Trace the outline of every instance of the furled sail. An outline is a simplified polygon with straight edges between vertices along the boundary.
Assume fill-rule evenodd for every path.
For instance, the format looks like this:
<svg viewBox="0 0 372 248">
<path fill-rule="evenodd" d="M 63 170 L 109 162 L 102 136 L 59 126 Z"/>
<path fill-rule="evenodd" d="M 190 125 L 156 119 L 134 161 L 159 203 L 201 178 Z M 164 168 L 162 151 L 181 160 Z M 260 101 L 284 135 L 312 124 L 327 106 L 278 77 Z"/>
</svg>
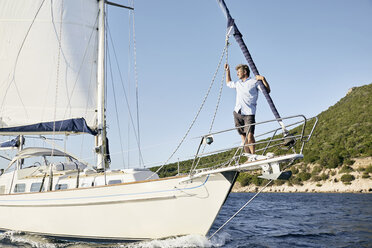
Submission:
<svg viewBox="0 0 372 248">
<path fill-rule="evenodd" d="M 20 133 L 77 132 L 86 132 L 90 133 L 97 128 L 96 119 L 97 91 L 97 54 L 98 44 L 97 29 L 99 9 L 97 0 L 32 0 L 1 0 L 0 6 L 0 133 L 4 134 L 16 132 Z"/>
<path fill-rule="evenodd" d="M 254 74 L 255 75 L 259 75 L 258 69 L 257 68 L 254 62 L 246 45 L 243 40 L 242 35 L 240 32 L 225 3 L 224 0 L 216 0 L 219 4 L 227 19 L 227 24 L 228 32 L 234 31 L 234 37 L 241 49 L 247 61 L 249 66 Z M 258 81 L 259 85 L 259 86 L 265 97 L 276 119 L 279 119 L 279 123 L 283 129 L 284 133 L 288 133 L 287 132 L 279 114 L 271 98 L 263 84 L 261 80 Z"/>
</svg>

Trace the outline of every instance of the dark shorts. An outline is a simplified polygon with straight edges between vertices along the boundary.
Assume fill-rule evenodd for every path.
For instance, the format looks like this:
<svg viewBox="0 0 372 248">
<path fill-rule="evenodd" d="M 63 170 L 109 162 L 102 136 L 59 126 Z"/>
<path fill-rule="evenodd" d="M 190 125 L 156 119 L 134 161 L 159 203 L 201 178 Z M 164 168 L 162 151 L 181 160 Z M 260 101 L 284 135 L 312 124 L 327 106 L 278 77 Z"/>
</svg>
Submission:
<svg viewBox="0 0 372 248">
<path fill-rule="evenodd" d="M 245 135 L 249 133 L 255 134 L 254 133 L 255 129 L 255 125 L 248 126 L 244 127 L 240 127 L 246 125 L 255 123 L 255 115 L 242 115 L 234 111 L 233 113 L 234 117 L 235 127 L 237 127 L 237 130 L 240 135 Z"/>
</svg>

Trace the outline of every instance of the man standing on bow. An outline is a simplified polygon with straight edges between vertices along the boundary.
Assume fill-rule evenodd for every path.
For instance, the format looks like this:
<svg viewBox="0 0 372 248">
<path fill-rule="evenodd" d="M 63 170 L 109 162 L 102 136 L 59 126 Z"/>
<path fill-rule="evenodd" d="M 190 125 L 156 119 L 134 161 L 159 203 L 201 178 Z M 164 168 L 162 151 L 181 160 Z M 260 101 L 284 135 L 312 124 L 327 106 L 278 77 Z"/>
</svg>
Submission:
<svg viewBox="0 0 372 248">
<path fill-rule="evenodd" d="M 229 88 L 236 88 L 236 102 L 233 114 L 234 116 L 234 122 L 238 132 L 241 136 L 244 146 L 244 150 L 246 153 L 255 154 L 255 145 L 247 145 L 250 144 L 255 143 L 254 135 L 255 125 L 247 126 L 247 125 L 255 123 L 255 116 L 258 94 L 258 80 L 262 81 L 268 93 L 270 93 L 270 89 L 269 85 L 266 80 L 265 77 L 258 75 L 254 79 L 250 77 L 249 78 L 250 72 L 248 65 L 239 64 L 237 67 L 236 65 L 237 75 L 239 79 L 237 82 L 233 82 L 231 79 L 229 64 L 225 64 L 226 78 L 226 83 Z"/>
</svg>

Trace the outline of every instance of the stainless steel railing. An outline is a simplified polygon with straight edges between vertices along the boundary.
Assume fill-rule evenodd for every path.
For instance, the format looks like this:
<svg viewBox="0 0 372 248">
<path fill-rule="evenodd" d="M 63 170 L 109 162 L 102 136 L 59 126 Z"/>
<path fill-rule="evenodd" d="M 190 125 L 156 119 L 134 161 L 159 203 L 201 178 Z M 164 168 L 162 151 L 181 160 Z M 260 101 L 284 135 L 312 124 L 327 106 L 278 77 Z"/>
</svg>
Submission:
<svg viewBox="0 0 372 248">
<path fill-rule="evenodd" d="M 191 167 L 190 174 L 195 173 L 197 168 L 200 163 L 201 158 L 215 154 L 233 150 L 236 149 L 234 155 L 229 160 L 219 163 L 220 161 L 212 162 L 217 164 L 210 168 L 214 168 L 224 166 L 228 166 L 234 163 L 239 163 L 241 157 L 244 151 L 244 147 L 250 145 L 248 146 L 264 145 L 264 146 L 256 150 L 256 154 L 261 153 L 259 154 L 264 155 L 272 148 L 280 148 L 290 150 L 294 153 L 302 154 L 305 145 L 311 138 L 318 122 L 318 117 L 313 117 L 308 119 L 303 115 L 295 115 L 293 116 L 285 117 L 251 124 L 239 127 L 227 129 L 199 136 L 201 140 L 193 161 Z M 242 145 L 215 150 L 208 152 L 204 152 L 204 148 L 200 153 L 202 146 L 212 145 L 215 138 L 215 136 L 234 131 L 239 128 L 243 128 L 253 126 L 261 126 L 265 124 L 281 121 L 289 122 L 286 126 L 287 130 L 283 131 L 282 127 L 275 128 L 257 135 L 255 135 L 255 139 L 260 139 L 259 141 L 246 145 L 244 141 Z M 311 128 L 306 128 L 308 124 L 313 121 Z M 282 134 L 278 132 L 282 130 Z M 296 144 L 300 143 L 299 146 Z"/>
</svg>

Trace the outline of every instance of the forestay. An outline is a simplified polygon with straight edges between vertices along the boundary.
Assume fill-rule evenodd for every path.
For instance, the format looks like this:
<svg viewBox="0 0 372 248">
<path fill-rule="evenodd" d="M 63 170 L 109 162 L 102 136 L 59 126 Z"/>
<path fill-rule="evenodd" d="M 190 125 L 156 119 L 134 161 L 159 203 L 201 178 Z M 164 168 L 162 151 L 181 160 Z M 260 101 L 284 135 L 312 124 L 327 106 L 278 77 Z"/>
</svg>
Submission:
<svg viewBox="0 0 372 248">
<path fill-rule="evenodd" d="M 7 133 L 9 129 L 1 130 L 5 127 L 9 128 L 18 127 L 17 132 L 22 134 L 22 127 L 37 124 L 32 127 L 33 131 L 37 133 L 41 123 L 52 123 L 52 130 L 42 130 L 46 132 L 52 131 L 71 132 L 85 132 L 85 130 L 62 130 L 55 126 L 55 122 L 83 118 L 91 129 L 96 129 L 97 75 L 97 51 L 98 47 L 97 34 L 97 27 L 99 10 L 97 0 L 66 0 L 62 1 L 44 0 L 1 0 L 0 5 L 0 132 Z"/>
</svg>

